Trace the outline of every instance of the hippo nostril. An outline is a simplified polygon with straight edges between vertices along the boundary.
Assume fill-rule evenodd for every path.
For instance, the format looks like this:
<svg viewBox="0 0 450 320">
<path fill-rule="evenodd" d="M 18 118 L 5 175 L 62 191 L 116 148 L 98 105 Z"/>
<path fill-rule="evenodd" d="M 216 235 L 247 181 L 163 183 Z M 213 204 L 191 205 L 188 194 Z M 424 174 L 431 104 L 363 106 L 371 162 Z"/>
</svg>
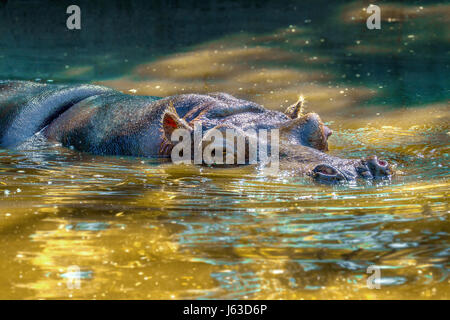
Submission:
<svg viewBox="0 0 450 320">
<path fill-rule="evenodd" d="M 382 160 L 378 160 L 378 164 L 382 166 L 382 167 L 386 167 L 387 165 L 387 161 Z"/>
<path fill-rule="evenodd" d="M 366 164 L 374 178 L 381 177 L 385 177 L 390 175 L 391 174 L 389 165 L 387 161 L 383 160 L 378 160 L 376 156 L 373 156 L 366 159 Z"/>
</svg>

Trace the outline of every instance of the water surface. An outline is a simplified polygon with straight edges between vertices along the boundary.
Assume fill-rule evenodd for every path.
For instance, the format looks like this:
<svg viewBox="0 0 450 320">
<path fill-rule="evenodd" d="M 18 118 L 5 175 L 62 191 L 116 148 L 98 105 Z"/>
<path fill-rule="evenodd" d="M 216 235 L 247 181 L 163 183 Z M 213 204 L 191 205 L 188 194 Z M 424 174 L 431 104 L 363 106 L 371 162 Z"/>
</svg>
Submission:
<svg viewBox="0 0 450 320">
<path fill-rule="evenodd" d="M 382 30 L 370 31 L 365 27 L 365 2 L 328 2 L 326 14 L 318 1 L 284 4 L 243 4 L 208 1 L 204 6 L 180 3 L 172 21 L 157 19 L 175 8 L 159 6 L 144 11 L 138 4 L 103 12 L 85 7 L 86 25 L 80 34 L 69 34 L 46 20 L 39 26 L 24 20 L 30 12 L 10 1 L 0 7 L 1 16 L 15 26 L 14 30 L 2 21 L 0 78 L 56 82 L 87 82 L 104 84 L 130 94 L 165 96 L 178 93 L 224 91 L 281 111 L 303 94 L 307 100 L 307 110 L 318 112 L 335 132 L 330 139 L 330 153 L 344 157 L 360 157 L 376 154 L 397 166 L 392 180 L 335 186 L 318 185 L 291 172 L 282 172 L 279 177 L 266 177 L 253 167 L 223 169 L 173 165 L 150 159 L 88 155 L 40 140 L 17 150 L 0 150 L 0 298 L 192 299 L 412 299 L 449 298 L 449 104 L 449 62 L 448 19 L 450 7 L 445 2 L 424 1 L 409 5 L 398 2 L 382 2 Z M 367 289 L 367 268 L 372 265 L 381 267 L 381 289 Z M 73 277 L 71 266 L 80 267 L 81 289 L 70 289 L 67 284 Z M 92 31 L 95 26 L 104 33 L 104 38 Z M 59 4 L 48 10 L 57 15 Z M 36 5 L 36 17 L 45 15 Z M 130 32 L 129 38 L 114 27 Z M 32 26 L 43 29 L 31 34 Z M 187 8 L 194 12 L 188 20 Z"/>
</svg>

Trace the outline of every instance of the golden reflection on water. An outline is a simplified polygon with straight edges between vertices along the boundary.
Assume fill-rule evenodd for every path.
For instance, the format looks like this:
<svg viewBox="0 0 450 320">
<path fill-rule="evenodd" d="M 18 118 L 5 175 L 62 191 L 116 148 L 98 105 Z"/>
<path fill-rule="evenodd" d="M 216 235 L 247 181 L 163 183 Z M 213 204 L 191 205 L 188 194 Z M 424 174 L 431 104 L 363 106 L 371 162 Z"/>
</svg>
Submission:
<svg viewBox="0 0 450 320">
<path fill-rule="evenodd" d="M 117 158 L 80 155 L 73 151 L 51 146 L 37 158 L 34 152 L 1 152 L 2 174 L 1 178 L 0 227 L 3 245 L 1 249 L 2 262 L 0 281 L 2 298 L 148 298 L 152 299 L 205 298 L 273 299 L 448 298 L 448 200 L 449 193 L 448 164 L 442 160 L 448 155 L 448 145 L 435 142 L 435 153 L 425 153 L 421 159 L 420 141 L 434 138 L 439 132 L 424 135 L 422 131 L 386 128 L 382 130 L 366 130 L 360 137 L 358 130 L 342 129 L 342 139 L 357 136 L 360 143 L 370 142 L 370 149 L 389 154 L 396 158 L 403 175 L 398 175 L 390 182 L 367 185 L 334 187 L 314 185 L 304 179 L 285 174 L 277 178 L 262 177 L 252 168 L 217 169 L 156 163 L 145 159 Z M 386 283 L 380 290 L 368 290 L 366 268 L 372 264 L 381 266 Z M 81 289 L 68 289 L 67 269 L 75 265 L 81 269 Z M 387 133 L 394 134 L 386 146 L 385 141 Z M 405 144 L 400 148 L 395 146 L 396 142 Z M 346 152 L 355 152 L 349 147 Z"/>
<path fill-rule="evenodd" d="M 448 102 L 432 102 L 418 106 L 391 107 L 380 103 L 361 108 L 369 99 L 383 97 L 389 88 L 373 83 L 356 82 L 342 84 L 343 75 L 333 68 L 332 50 L 319 50 L 320 45 L 328 41 L 306 26 L 288 26 L 264 35 L 242 33 L 218 39 L 138 66 L 133 73 L 103 83 L 128 93 L 164 96 L 178 93 L 224 91 L 262 104 L 269 108 L 281 110 L 303 94 L 308 100 L 307 110 L 318 112 L 335 132 L 330 140 L 331 154 L 352 157 L 376 154 L 396 164 L 396 174 L 391 181 L 345 186 L 319 186 L 288 171 L 277 177 L 264 177 L 253 167 L 225 169 L 173 165 L 146 159 L 99 157 L 48 145 L 29 150 L 17 151 L 0 150 L 0 230 L 2 245 L 0 249 L 0 298 L 176 299 L 182 298 L 293 299 L 352 299 L 449 298 L 448 258 L 449 254 L 449 177 L 448 172 L 449 113 Z M 448 8 L 447 4 L 420 9 L 410 6 L 391 5 L 382 23 L 404 20 L 429 18 Z M 349 54 L 402 54 L 390 37 L 381 47 L 365 39 L 347 48 Z M 380 290 L 368 290 L 366 268 L 374 264 L 382 267 L 382 286 Z M 361 9 L 353 3 L 341 10 L 344 23 L 352 24 L 361 19 Z M 81 269 L 81 289 L 70 289 L 68 270 L 73 265 Z M 68 76 L 92 71 L 88 65 L 69 70 Z M 409 41 L 422 41 L 424 34 L 417 33 Z"/>
</svg>

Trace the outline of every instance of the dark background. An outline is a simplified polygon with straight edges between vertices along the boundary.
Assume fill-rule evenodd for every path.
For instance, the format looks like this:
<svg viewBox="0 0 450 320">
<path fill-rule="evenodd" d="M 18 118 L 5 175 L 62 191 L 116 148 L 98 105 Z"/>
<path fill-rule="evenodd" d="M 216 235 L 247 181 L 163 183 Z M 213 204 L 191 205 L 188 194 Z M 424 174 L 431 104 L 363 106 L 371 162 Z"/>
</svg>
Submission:
<svg viewBox="0 0 450 320">
<path fill-rule="evenodd" d="M 324 66 L 337 72 L 369 73 L 373 76 L 363 84 L 377 86 L 382 81 L 393 90 L 390 99 L 383 102 L 393 105 L 429 103 L 448 99 L 449 69 L 449 28 L 447 12 L 442 11 L 442 17 L 430 16 L 419 19 L 410 19 L 407 15 L 399 23 L 383 24 L 382 29 L 374 32 L 368 32 L 364 23 L 348 24 L 340 19 L 344 5 L 355 3 L 367 6 L 374 1 L 264 1 L 258 0 L 244 1 L 230 0 L 130 1 L 108 0 L 93 1 L 67 0 L 60 1 L 12 0 L 0 0 L 0 78 L 19 79 L 50 78 L 63 81 L 82 82 L 113 78 L 127 74 L 138 65 L 177 52 L 182 52 L 191 46 L 239 33 L 261 34 L 292 25 L 301 27 L 307 24 L 315 31 L 317 38 L 325 38 L 326 42 L 315 47 L 315 52 L 334 57 L 333 64 Z M 346 48 L 354 44 L 357 38 L 376 46 L 407 49 L 395 54 L 382 54 L 375 52 L 349 56 Z M 69 65 L 94 65 L 94 74 L 59 80 L 57 74 Z M 68 30 L 66 26 L 66 9 L 71 3 L 81 7 L 81 30 Z M 446 3 L 442 1 L 375 1 L 376 5 L 393 4 L 415 6 L 429 6 Z M 403 43 L 410 33 L 420 34 L 420 41 L 410 42 L 406 48 Z M 359 83 L 361 79 L 349 77 L 345 81 Z M 403 94 L 395 95 L 400 90 Z"/>
</svg>

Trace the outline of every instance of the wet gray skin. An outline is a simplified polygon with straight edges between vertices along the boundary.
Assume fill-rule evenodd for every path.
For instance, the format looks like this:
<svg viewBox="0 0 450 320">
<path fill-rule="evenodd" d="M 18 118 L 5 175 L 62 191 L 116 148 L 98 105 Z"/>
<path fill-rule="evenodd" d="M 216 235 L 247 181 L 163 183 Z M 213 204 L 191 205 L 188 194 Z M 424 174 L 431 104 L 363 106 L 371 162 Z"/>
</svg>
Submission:
<svg viewBox="0 0 450 320">
<path fill-rule="evenodd" d="M 280 168 L 309 176 L 315 181 L 323 183 L 337 183 L 355 180 L 359 178 L 374 179 L 389 177 L 391 173 L 390 164 L 373 156 L 363 159 L 343 159 L 326 154 L 328 147 L 327 139 L 333 133 L 315 113 L 302 114 L 302 101 L 298 101 L 284 112 L 270 111 L 255 103 L 239 99 L 224 93 L 215 93 L 206 95 L 192 94 L 178 95 L 165 98 L 127 95 L 105 87 L 90 85 L 61 85 L 43 84 L 21 81 L 0 81 L 0 147 L 16 148 L 40 131 L 49 141 L 56 141 L 67 147 L 72 147 L 80 151 L 104 155 L 120 155 L 152 157 L 169 157 L 175 144 L 170 138 L 175 129 L 187 129 L 193 136 L 195 124 L 202 124 L 204 137 L 212 128 L 220 130 L 233 129 L 236 135 L 242 135 L 248 140 L 251 130 L 268 129 L 279 129 Z"/>
</svg>

